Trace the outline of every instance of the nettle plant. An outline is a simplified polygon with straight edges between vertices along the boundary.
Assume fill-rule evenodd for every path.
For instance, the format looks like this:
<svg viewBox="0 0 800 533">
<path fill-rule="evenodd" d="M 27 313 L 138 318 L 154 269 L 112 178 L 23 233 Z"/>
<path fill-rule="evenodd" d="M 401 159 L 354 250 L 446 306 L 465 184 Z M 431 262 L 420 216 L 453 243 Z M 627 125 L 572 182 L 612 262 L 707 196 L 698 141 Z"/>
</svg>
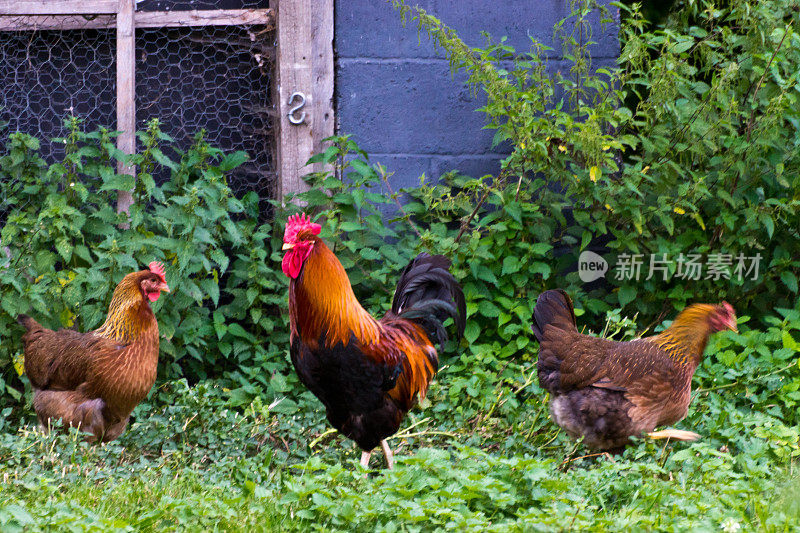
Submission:
<svg viewBox="0 0 800 533">
<path fill-rule="evenodd" d="M 422 9 L 394 0 L 405 21 L 414 20 L 450 60 L 453 70 L 466 72 L 469 85 L 484 95 L 488 127 L 496 130 L 495 143 L 510 142 L 514 150 L 503 162 L 500 175 L 491 180 L 449 179 L 442 185 L 412 194 L 444 223 L 452 219 L 463 241 L 490 239 L 509 253 L 497 259 L 507 267 L 503 273 L 533 278 L 532 288 L 563 286 L 576 296 L 577 303 L 599 319 L 611 306 L 620 306 L 654 323 L 691 301 L 729 299 L 738 309 L 770 310 L 776 305 L 792 308 L 797 302 L 800 265 L 800 94 L 797 89 L 800 60 L 800 20 L 791 1 L 737 2 L 723 8 L 704 1 L 680 3 L 662 28 L 649 29 L 636 10 L 614 2 L 610 8 L 585 0 L 571 2 L 573 13 L 555 28 L 571 66 L 568 72 L 554 72 L 547 63 L 544 45 L 532 40 L 531 50 L 519 53 L 503 41 L 480 48 L 469 47 L 445 24 Z M 599 9 L 605 24 L 616 24 L 608 9 L 618 9 L 625 20 L 620 29 L 621 52 L 616 69 L 591 67 L 593 15 Z M 579 254 L 586 249 L 601 253 L 612 267 L 605 284 L 584 285 L 575 270 Z M 699 279 L 687 279 L 680 258 L 699 253 L 702 264 Z M 638 280 L 629 273 L 620 280 L 615 266 L 626 260 L 643 262 Z M 666 276 L 658 270 L 648 279 L 650 260 L 665 259 Z M 725 274 L 708 278 L 708 266 L 716 260 Z M 535 263 L 541 249 L 549 254 L 546 266 Z M 761 255 L 758 274 L 751 270 L 755 256 Z M 531 256 L 514 247 L 529 242 Z M 528 268 L 541 269 L 538 276 L 526 276 Z M 426 210 L 406 209 L 424 219 Z M 483 281 L 494 284 L 495 280 L 484 272 Z M 744 270 L 736 271 L 738 260 L 744 261 Z M 472 268 L 491 268 L 488 261 Z"/>
<path fill-rule="evenodd" d="M 258 197 L 252 192 L 238 199 L 227 185 L 225 174 L 246 160 L 245 153 L 224 154 L 208 145 L 201 132 L 187 151 L 165 150 L 172 140 L 160 131 L 157 119 L 150 122 L 146 131 L 138 133 L 143 151 L 128 158 L 114 147 L 114 134 L 104 129 L 85 134 L 78 118 L 67 118 L 63 159 L 48 166 L 39 155 L 39 140 L 20 133 L 11 134 L 0 160 L 0 395 L 19 400 L 27 382 L 21 375 L 21 330 L 14 319 L 18 313 L 29 313 L 47 327 L 92 330 L 103 322 L 112 291 L 123 276 L 157 259 L 164 262 L 172 293 L 154 305 L 162 336 L 160 373 L 162 377 L 186 377 L 193 381 L 230 371 L 234 377 L 256 376 L 265 383 L 272 367 L 267 353 L 281 352 L 286 335 L 278 306 L 283 304 L 286 284 L 276 272 L 270 258 L 272 226 L 258 223 Z M 116 189 L 133 189 L 134 202 L 128 217 L 115 212 Z M 116 174 L 117 161 L 124 158 L 137 167 L 137 178 Z M 152 176 L 156 170 L 170 177 L 159 186 Z"/>
</svg>

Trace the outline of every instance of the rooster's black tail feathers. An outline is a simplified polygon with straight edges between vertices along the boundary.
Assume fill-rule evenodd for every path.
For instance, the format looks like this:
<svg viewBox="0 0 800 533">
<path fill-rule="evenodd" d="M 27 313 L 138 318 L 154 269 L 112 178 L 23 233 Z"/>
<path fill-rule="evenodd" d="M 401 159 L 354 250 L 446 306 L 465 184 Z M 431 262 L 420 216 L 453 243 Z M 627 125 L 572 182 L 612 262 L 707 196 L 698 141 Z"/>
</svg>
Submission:
<svg viewBox="0 0 800 533">
<path fill-rule="evenodd" d="M 451 263 L 449 259 L 441 255 L 432 256 L 426 253 L 421 253 L 405 267 L 398 282 L 392 305 L 392 311 L 401 317 L 412 320 L 422 326 L 432 341 L 441 344 L 448 339 L 443 323 L 448 317 L 452 317 L 455 323 L 459 338 L 463 335 L 466 322 L 466 307 L 463 292 L 458 282 L 449 271 Z"/>
</svg>

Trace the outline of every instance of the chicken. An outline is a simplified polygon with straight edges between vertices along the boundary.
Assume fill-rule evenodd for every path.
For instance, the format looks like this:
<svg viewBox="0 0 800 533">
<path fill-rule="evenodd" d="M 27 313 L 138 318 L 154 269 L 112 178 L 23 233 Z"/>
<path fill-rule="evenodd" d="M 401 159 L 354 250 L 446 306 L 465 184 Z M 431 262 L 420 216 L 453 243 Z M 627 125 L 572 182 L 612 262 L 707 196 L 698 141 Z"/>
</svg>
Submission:
<svg viewBox="0 0 800 533">
<path fill-rule="evenodd" d="M 426 394 L 430 382 L 438 367 L 438 354 L 433 342 L 443 343 L 447 336 L 443 322 L 449 317 L 453 318 L 460 337 L 464 333 L 466 308 L 462 289 L 449 270 L 450 262 L 445 256 L 420 253 L 401 273 L 390 311 L 378 322 L 359 304 L 343 266 L 318 235 L 322 228 L 305 215 L 289 217 L 285 232 L 283 249 L 287 251 L 282 263 L 283 272 L 289 277 L 290 349 L 291 359 L 301 381 L 325 406 L 329 422 L 342 434 L 356 443 L 363 450 L 361 463 L 366 469 L 373 449 L 380 444 L 386 457 L 388 467 L 392 469 L 393 455 L 385 439 L 397 431 L 404 416 Z"/>
<path fill-rule="evenodd" d="M 618 342 L 581 334 L 577 330 L 572 302 L 564 290 L 549 290 L 540 295 L 535 306 L 533 331 L 540 344 L 538 363 L 539 384 L 551 394 L 550 409 L 552 419 L 574 438 L 582 437 L 589 448 L 619 452 L 629 443 L 629 437 L 646 434 L 652 438 L 671 438 L 677 440 L 696 440 L 700 436 L 689 431 L 669 430 L 654 432 L 654 427 L 676 423 L 686 416 L 691 397 L 691 379 L 702 358 L 710 334 L 729 329 L 737 332 L 735 311 L 726 301 L 718 305 L 698 304 L 690 305 L 679 314 L 670 327 L 657 335 L 625 342 Z"/>
<path fill-rule="evenodd" d="M 86 333 L 62 329 L 56 332 L 45 328 L 28 315 L 19 315 L 16 320 L 28 330 L 22 337 L 24 348 L 24 368 L 34 390 L 33 406 L 41 425 L 47 430 L 55 420 L 61 419 L 65 425 L 76 427 L 88 433 L 87 440 L 107 442 L 118 438 L 125 429 L 132 411 L 145 397 L 154 384 L 159 350 L 158 324 L 149 304 L 158 299 L 162 291 L 170 292 L 161 263 L 151 262 L 148 269 L 126 275 L 114 290 L 106 320 L 99 329 Z"/>
</svg>

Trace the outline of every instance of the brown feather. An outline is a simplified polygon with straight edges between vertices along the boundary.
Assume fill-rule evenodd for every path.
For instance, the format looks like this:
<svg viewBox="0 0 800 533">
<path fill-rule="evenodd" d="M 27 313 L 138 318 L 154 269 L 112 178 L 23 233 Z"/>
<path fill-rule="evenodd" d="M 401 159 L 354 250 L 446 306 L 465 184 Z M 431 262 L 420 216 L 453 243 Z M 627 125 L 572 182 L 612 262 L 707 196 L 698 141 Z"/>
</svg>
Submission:
<svg viewBox="0 0 800 533">
<path fill-rule="evenodd" d="M 34 389 L 34 406 L 41 424 L 46 427 L 51 426 L 53 420 L 61 419 L 67 425 L 78 427 L 92 434 L 94 439 L 112 440 L 121 434 L 134 407 L 144 399 L 155 381 L 159 346 L 158 323 L 140 287 L 141 280 L 153 274 L 148 270 L 127 274 L 115 289 L 105 323 L 95 331 L 84 333 L 67 330 L 53 331 L 45 328 L 29 317 L 21 317 L 20 321 L 28 330 L 23 336 L 25 369 Z"/>
<path fill-rule="evenodd" d="M 691 397 L 691 379 L 702 358 L 710 334 L 715 330 L 712 319 L 716 314 L 725 312 L 720 305 L 695 304 L 685 309 L 665 331 L 657 335 L 627 342 L 618 342 L 580 334 L 574 326 L 571 303 L 564 292 L 548 291 L 537 300 L 535 332 L 541 344 L 538 363 L 540 384 L 549 391 L 554 402 L 551 409 L 554 419 L 576 437 L 583 436 L 588 445 L 605 450 L 626 445 L 629 437 L 651 431 L 657 426 L 675 423 L 686 416 Z M 726 324 L 735 323 L 735 317 L 726 316 Z"/>
</svg>

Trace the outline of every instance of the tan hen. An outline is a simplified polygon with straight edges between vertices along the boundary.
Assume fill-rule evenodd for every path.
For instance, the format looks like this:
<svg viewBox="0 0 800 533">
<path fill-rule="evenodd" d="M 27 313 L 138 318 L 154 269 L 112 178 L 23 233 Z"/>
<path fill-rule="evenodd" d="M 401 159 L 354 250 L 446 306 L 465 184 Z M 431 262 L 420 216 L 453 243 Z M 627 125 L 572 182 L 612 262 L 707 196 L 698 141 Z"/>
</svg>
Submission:
<svg viewBox="0 0 800 533">
<path fill-rule="evenodd" d="M 107 442 L 116 439 L 124 431 L 132 411 L 145 397 L 154 384 L 159 350 L 159 335 L 157 322 L 149 303 L 156 302 L 162 291 L 170 292 L 161 263 L 151 262 L 148 269 L 126 275 L 114 290 L 106 321 L 99 329 L 85 333 L 68 330 L 53 331 L 45 328 L 28 315 L 19 315 L 17 319 L 28 331 L 22 337 L 24 348 L 24 366 L 34 390 L 33 404 L 41 425 L 48 429 L 54 420 L 62 420 L 65 425 L 78 427 L 91 435 L 86 440 Z"/>
</svg>

